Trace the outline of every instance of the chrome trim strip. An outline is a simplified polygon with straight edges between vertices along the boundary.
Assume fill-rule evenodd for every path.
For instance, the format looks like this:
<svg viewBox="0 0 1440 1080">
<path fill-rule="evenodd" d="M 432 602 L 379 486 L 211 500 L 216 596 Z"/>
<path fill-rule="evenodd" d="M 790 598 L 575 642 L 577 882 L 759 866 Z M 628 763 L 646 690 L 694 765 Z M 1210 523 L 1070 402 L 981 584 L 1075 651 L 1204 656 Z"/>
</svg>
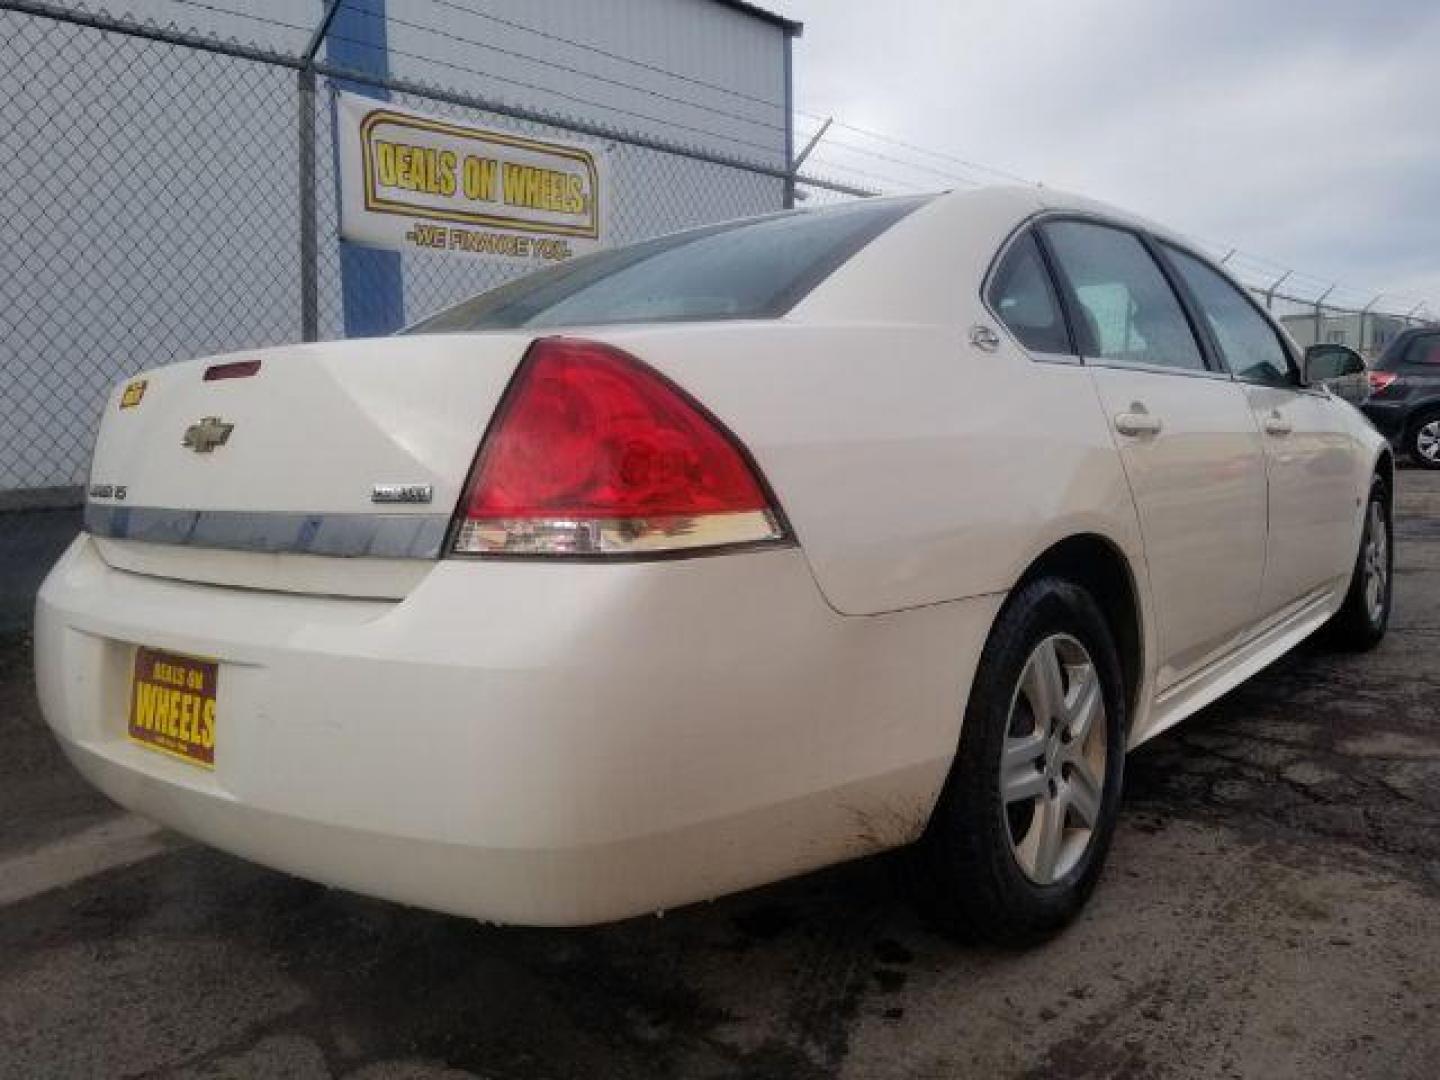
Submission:
<svg viewBox="0 0 1440 1080">
<path fill-rule="evenodd" d="M 1230 382 L 1239 381 L 1228 371 L 1219 371 L 1212 369 L 1197 369 L 1159 364 L 1139 363 L 1113 359 L 1085 357 L 1084 362 L 1086 366 L 1192 378 L 1203 378 L 1217 381 Z"/>
<path fill-rule="evenodd" d="M 314 513 L 189 510 L 86 503 L 83 528 L 92 535 L 154 543 L 248 551 L 352 557 L 435 559 L 441 555 L 450 515 L 420 514 Z"/>
<path fill-rule="evenodd" d="M 1037 363 L 1071 366 L 1084 366 L 1082 359 L 1077 355 L 1069 353 L 1057 353 L 1029 350 L 1022 344 L 1017 342 L 1017 347 L 1025 351 L 1029 359 Z"/>
</svg>

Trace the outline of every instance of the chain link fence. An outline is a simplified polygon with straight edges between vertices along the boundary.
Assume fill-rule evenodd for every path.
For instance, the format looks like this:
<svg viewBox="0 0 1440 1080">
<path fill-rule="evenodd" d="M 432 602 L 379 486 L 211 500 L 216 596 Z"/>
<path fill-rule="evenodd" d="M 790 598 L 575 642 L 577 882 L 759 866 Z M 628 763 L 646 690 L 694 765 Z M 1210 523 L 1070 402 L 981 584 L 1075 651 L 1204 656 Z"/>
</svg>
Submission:
<svg viewBox="0 0 1440 1080">
<path fill-rule="evenodd" d="M 29 492 L 29 502 L 84 481 L 96 411 L 108 388 L 125 375 L 155 364 L 230 348 L 297 339 L 299 272 L 292 239 L 297 218 L 294 75 L 272 66 L 9 11 L 0 11 L 7 63 L 0 65 L 0 188 L 6 200 L 0 335 L 4 374 L 0 384 L 0 491 Z"/>
<path fill-rule="evenodd" d="M 1324 343 L 1345 345 L 1356 350 L 1369 361 L 1373 361 L 1397 335 L 1407 328 L 1430 324 L 1425 307 L 1413 303 L 1396 306 L 1380 297 L 1373 301 L 1330 302 L 1322 288 L 1309 298 L 1291 293 L 1272 293 L 1264 286 L 1252 286 L 1252 292 L 1263 301 L 1268 301 L 1270 310 L 1301 347 Z"/>
</svg>

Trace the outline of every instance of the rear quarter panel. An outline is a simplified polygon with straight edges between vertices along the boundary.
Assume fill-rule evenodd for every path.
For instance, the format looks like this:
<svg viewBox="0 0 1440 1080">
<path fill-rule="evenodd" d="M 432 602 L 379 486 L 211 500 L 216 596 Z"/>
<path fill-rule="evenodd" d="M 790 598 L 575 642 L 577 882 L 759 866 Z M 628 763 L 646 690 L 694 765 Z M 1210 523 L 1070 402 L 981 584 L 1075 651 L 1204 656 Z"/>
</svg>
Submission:
<svg viewBox="0 0 1440 1080">
<path fill-rule="evenodd" d="M 1083 367 L 1032 361 L 1006 338 L 993 354 L 974 348 L 957 325 L 873 324 L 809 325 L 782 321 L 607 335 L 697 395 L 750 449 L 771 485 L 831 606 L 843 614 L 868 615 L 1006 591 L 1042 551 L 1068 536 L 1089 532 L 1109 539 L 1130 559 L 1143 594 L 1142 561 L 1133 501 L 1092 386 Z M 956 306 L 993 325 L 992 321 L 957 288 Z"/>
<path fill-rule="evenodd" d="M 1130 559 L 1144 607 L 1147 590 L 1133 500 L 1097 397 L 1084 367 L 1032 360 L 984 306 L 980 289 L 993 259 L 1013 231 L 1043 207 L 1035 190 L 1000 188 L 944 195 L 902 219 L 829 277 L 782 320 L 609 330 L 602 335 L 648 361 L 693 393 L 733 429 L 754 455 L 781 503 L 829 604 L 844 614 L 869 615 L 1008 590 L 1044 549 L 1073 534 L 1095 533 L 1111 541 Z M 979 323 L 998 331 L 1001 346 L 990 353 L 969 344 L 970 329 Z"/>
</svg>

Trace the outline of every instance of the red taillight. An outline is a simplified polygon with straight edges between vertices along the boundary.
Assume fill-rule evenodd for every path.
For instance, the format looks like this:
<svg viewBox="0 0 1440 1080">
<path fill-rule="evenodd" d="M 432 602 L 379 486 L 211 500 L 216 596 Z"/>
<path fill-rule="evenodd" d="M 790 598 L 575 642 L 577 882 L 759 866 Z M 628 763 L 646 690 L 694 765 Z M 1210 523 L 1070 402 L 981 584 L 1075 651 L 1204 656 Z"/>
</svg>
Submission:
<svg viewBox="0 0 1440 1080">
<path fill-rule="evenodd" d="M 1367 379 L 1371 393 L 1381 393 L 1399 378 L 1396 373 L 1383 371 L 1372 371 L 1367 371 Z"/>
<path fill-rule="evenodd" d="M 652 552 L 778 539 L 782 534 L 776 513 L 755 471 L 733 438 L 684 392 L 633 357 L 611 346 L 576 339 L 550 338 L 535 342 L 526 356 L 484 441 L 463 504 L 454 550 L 461 553 L 594 554 Z"/>
</svg>

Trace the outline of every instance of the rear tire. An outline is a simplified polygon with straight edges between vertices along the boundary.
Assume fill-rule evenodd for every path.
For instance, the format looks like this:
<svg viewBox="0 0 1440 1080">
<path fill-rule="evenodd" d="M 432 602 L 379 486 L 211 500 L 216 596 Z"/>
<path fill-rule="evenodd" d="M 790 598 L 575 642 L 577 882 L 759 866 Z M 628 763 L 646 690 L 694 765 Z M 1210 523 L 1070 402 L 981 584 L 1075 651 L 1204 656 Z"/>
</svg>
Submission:
<svg viewBox="0 0 1440 1080">
<path fill-rule="evenodd" d="M 1377 476 L 1372 480 L 1359 550 L 1344 603 L 1327 628 L 1329 641 L 1338 648 L 1358 652 L 1374 648 L 1385 636 L 1391 607 L 1393 576 L 1393 544 L 1389 495 L 1381 478 Z"/>
<path fill-rule="evenodd" d="M 1412 421 L 1406 437 L 1406 449 L 1411 460 L 1419 467 L 1429 469 L 1440 469 L 1440 409 L 1433 409 L 1423 413 Z"/>
<path fill-rule="evenodd" d="M 1052 935 L 1074 918 L 1095 886 L 1111 841 L 1119 809 L 1128 718 L 1120 662 L 1112 634 L 1098 604 L 1087 591 L 1066 580 L 1047 576 L 1024 585 L 1006 603 L 983 651 L 966 710 L 958 753 L 926 832 L 910 856 L 918 902 L 942 930 L 962 939 L 1026 945 Z"/>
</svg>

